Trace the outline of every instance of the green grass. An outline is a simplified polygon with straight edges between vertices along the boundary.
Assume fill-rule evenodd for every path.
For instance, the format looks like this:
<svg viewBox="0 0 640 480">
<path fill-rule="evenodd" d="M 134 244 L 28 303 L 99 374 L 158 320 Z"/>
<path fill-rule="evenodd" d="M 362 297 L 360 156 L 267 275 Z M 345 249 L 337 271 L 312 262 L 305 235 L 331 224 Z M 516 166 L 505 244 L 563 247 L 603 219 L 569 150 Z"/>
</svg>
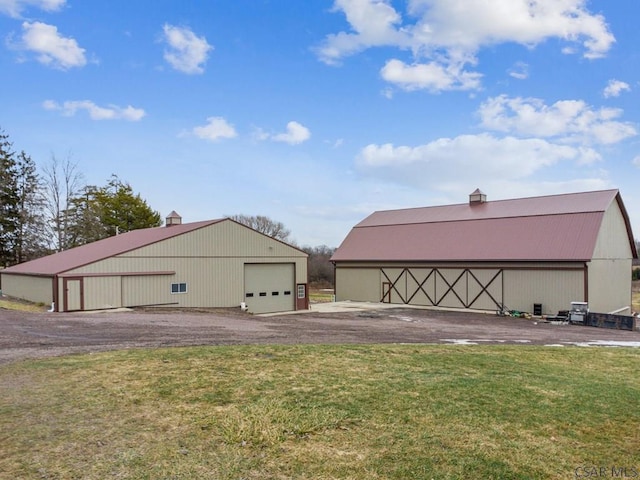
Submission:
<svg viewBox="0 0 640 480">
<path fill-rule="evenodd" d="M 334 294 L 332 289 L 326 288 L 321 288 L 309 287 L 309 299 L 310 303 L 325 303 L 334 301 Z"/>
<path fill-rule="evenodd" d="M 15 310 L 25 311 L 30 312 L 41 312 L 47 309 L 42 304 L 38 304 L 12 299 L 0 299 L 0 309 Z"/>
<path fill-rule="evenodd" d="M 388 346 L 265 346 L 209 347 L 124 351 L 15 363 L 0 367 L 0 478 L 102 479 L 107 478 L 150 479 L 514 479 L 575 478 L 576 467 L 640 469 L 640 351 L 634 349 L 392 345 Z"/>
</svg>

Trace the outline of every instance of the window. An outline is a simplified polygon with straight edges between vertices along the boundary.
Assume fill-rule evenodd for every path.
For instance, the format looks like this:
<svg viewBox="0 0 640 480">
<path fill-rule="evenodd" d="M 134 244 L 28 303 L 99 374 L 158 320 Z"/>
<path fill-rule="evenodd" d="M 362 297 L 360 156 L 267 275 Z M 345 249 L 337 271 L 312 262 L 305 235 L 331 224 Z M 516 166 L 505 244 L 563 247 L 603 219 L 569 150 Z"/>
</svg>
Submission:
<svg viewBox="0 0 640 480">
<path fill-rule="evenodd" d="M 250 298 L 254 296 L 254 294 L 250 292 L 251 293 L 246 293 L 246 298 Z"/>
<path fill-rule="evenodd" d="M 298 299 L 302 299 L 306 298 L 306 289 L 304 284 L 302 284 L 297 286 L 297 297 Z"/>
<path fill-rule="evenodd" d="M 187 284 L 185 283 L 172 283 L 171 286 L 171 294 L 187 293 Z"/>
<path fill-rule="evenodd" d="M 272 296 L 278 296 L 279 294 L 279 292 L 277 291 L 272 291 Z"/>
<path fill-rule="evenodd" d="M 291 291 L 287 290 L 285 292 L 284 290 L 284 295 L 291 295 Z"/>
<path fill-rule="evenodd" d="M 263 297 L 267 295 L 266 292 L 260 292 L 259 295 L 261 297 Z"/>
</svg>

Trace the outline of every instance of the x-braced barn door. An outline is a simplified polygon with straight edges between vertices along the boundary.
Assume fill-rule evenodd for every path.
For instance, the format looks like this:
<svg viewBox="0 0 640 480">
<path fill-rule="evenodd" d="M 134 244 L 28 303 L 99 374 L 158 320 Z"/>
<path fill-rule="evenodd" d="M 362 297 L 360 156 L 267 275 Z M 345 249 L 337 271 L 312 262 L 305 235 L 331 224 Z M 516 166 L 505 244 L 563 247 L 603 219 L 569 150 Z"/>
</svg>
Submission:
<svg viewBox="0 0 640 480">
<path fill-rule="evenodd" d="M 456 308 L 471 308 L 483 310 L 495 310 L 500 309 L 503 303 L 503 270 L 495 268 L 426 268 L 381 268 L 382 280 L 382 297 L 380 302 Z"/>
</svg>

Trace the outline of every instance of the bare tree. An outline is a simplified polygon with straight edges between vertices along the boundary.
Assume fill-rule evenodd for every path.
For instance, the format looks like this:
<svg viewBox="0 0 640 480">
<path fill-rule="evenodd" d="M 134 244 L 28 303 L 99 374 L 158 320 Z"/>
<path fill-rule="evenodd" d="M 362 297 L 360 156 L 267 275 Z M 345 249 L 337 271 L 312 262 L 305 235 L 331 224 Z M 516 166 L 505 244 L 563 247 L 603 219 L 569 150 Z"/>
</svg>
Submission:
<svg viewBox="0 0 640 480">
<path fill-rule="evenodd" d="M 227 217 L 237 222 L 247 226 L 259 232 L 279 240 L 287 242 L 290 241 L 289 238 L 291 232 L 286 228 L 283 223 L 275 221 L 265 216 L 250 216 L 241 214 L 238 214 Z"/>
<path fill-rule="evenodd" d="M 47 215 L 48 235 L 51 248 L 57 252 L 64 250 L 69 247 L 69 230 L 70 224 L 68 215 L 73 199 L 84 189 L 84 178 L 77 165 L 71 159 L 70 153 L 64 161 L 60 161 L 53 153 L 49 164 L 43 167 L 45 192 L 45 208 Z"/>
</svg>

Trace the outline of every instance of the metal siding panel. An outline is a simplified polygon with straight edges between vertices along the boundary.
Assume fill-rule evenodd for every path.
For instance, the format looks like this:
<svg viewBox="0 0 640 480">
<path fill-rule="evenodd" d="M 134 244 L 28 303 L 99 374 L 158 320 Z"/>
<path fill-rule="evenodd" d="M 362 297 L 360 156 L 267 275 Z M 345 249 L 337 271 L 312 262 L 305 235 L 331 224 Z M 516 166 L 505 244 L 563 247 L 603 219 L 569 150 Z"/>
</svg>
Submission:
<svg viewBox="0 0 640 480">
<path fill-rule="evenodd" d="M 258 257 L 268 257 L 277 258 L 288 257 L 308 258 L 305 253 L 293 247 L 231 221 L 223 221 L 194 231 L 187 234 L 175 237 L 123 254 L 122 257 L 160 257 L 183 256 L 196 257 L 200 256 L 209 257 Z"/>
<path fill-rule="evenodd" d="M 379 302 L 382 296 L 381 284 L 382 280 L 379 268 L 346 268 L 336 267 L 336 301 L 343 301 L 347 300 L 369 302 Z"/>
<path fill-rule="evenodd" d="M 53 302 L 53 291 L 52 287 L 53 283 L 53 279 L 49 277 L 39 277 L 24 275 L 2 275 L 2 294 L 36 303 L 41 303 L 48 305 Z"/>
<path fill-rule="evenodd" d="M 121 282 L 121 277 L 112 276 L 110 277 L 84 277 L 84 310 L 93 310 L 113 308 L 117 308 L 122 307 Z"/>
<path fill-rule="evenodd" d="M 601 225 L 593 255 L 593 259 L 628 259 L 632 258 L 632 253 L 627 232 L 625 220 L 618 204 L 615 201 L 606 212 Z"/>
<path fill-rule="evenodd" d="M 628 307 L 630 309 L 626 313 L 630 313 L 632 284 L 631 279 L 632 259 L 609 259 L 605 260 L 595 260 L 589 263 L 588 267 L 589 307 L 592 312 L 606 313 L 613 312 L 622 308 Z"/>
<path fill-rule="evenodd" d="M 125 307 L 148 306 L 156 306 L 168 305 L 175 301 L 171 296 L 170 285 L 173 280 L 173 276 L 126 276 L 122 278 L 122 303 Z"/>
<path fill-rule="evenodd" d="M 534 303 L 542 303 L 542 313 L 546 315 L 555 315 L 560 310 L 568 310 L 571 301 L 584 301 L 584 271 L 580 270 L 505 270 L 504 289 L 505 306 L 507 309 L 528 312 L 532 312 Z"/>
</svg>

